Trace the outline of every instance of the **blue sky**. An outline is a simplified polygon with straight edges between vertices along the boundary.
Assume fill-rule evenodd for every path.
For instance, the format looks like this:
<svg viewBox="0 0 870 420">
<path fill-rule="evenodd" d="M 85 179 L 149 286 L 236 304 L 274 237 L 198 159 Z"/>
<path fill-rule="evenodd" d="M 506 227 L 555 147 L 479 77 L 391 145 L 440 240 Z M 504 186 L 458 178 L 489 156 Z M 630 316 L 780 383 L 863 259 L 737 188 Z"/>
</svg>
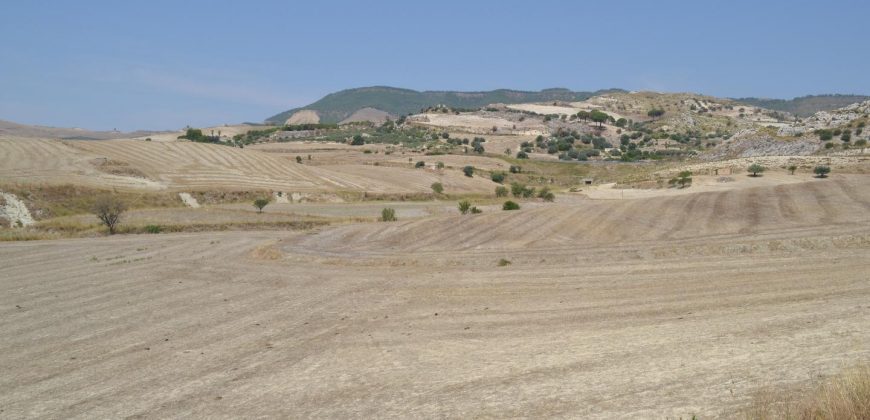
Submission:
<svg viewBox="0 0 870 420">
<path fill-rule="evenodd" d="M 862 1 L 536 1 L 385 1 L 381 2 L 325 1 L 48 1 L 4 0 L 0 6 L 0 119 L 35 124 L 106 129 L 165 129 L 262 120 L 280 111 L 313 102 L 327 93 L 351 87 L 386 85 L 422 90 L 484 90 L 503 88 L 534 90 L 553 87 L 589 90 L 616 87 L 634 90 L 689 91 L 727 97 L 756 96 L 784 98 L 821 93 L 870 93 L 870 38 L 865 31 L 870 2 Z"/>
</svg>

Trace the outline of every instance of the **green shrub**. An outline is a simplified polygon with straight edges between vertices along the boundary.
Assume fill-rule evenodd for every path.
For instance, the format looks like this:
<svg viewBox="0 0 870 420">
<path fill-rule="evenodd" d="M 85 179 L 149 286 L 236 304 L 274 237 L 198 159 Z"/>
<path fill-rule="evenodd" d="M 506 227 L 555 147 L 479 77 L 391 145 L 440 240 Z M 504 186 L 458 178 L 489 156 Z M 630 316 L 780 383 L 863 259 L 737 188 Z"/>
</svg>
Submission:
<svg viewBox="0 0 870 420">
<path fill-rule="evenodd" d="M 492 172 L 491 175 L 491 180 L 497 183 L 501 183 L 504 181 L 505 177 L 505 173 L 500 171 L 498 172 Z"/>
<path fill-rule="evenodd" d="M 381 219 L 380 220 L 384 222 L 388 222 L 397 221 L 395 209 L 391 208 L 383 208 L 382 211 Z"/>
<path fill-rule="evenodd" d="M 508 189 L 503 186 L 499 186 L 495 188 L 495 193 L 496 197 L 506 197 L 508 194 Z"/>
<path fill-rule="evenodd" d="M 468 177 L 473 177 L 474 169 L 474 167 L 472 166 L 465 166 L 463 169 L 463 173 Z"/>
<path fill-rule="evenodd" d="M 432 184 L 431 185 L 431 189 L 437 194 L 441 194 L 443 191 L 443 186 L 440 182 L 436 182 Z"/>
<path fill-rule="evenodd" d="M 442 169 L 446 166 L 445 165 L 444 163 L 439 161 L 438 163 L 437 161 L 436 168 L 438 169 Z"/>
<path fill-rule="evenodd" d="M 473 206 L 470 210 L 471 214 L 478 214 L 482 213 L 482 210 L 481 210 L 475 206 Z"/>
<path fill-rule="evenodd" d="M 463 215 L 467 214 L 470 210 L 471 209 L 471 205 L 469 201 L 465 200 L 458 202 L 458 208 L 461 214 Z"/>
<path fill-rule="evenodd" d="M 825 178 L 831 172 L 831 168 L 829 166 L 821 165 L 820 165 L 815 167 L 813 172 L 817 177 L 821 178 Z"/>
<path fill-rule="evenodd" d="M 356 146 L 365 144 L 365 140 L 362 135 L 356 134 L 358 135 L 353 136 L 351 143 L 351 145 Z"/>
<path fill-rule="evenodd" d="M 512 173 L 520 173 L 522 172 L 522 168 L 519 166 L 511 165 L 509 169 L 509 172 Z"/>
<path fill-rule="evenodd" d="M 145 230 L 147 233 L 156 234 L 160 233 L 162 229 L 159 225 L 145 225 Z"/>
<path fill-rule="evenodd" d="M 543 201 L 550 202 L 554 201 L 555 197 L 548 187 L 543 187 L 538 193 L 538 198 L 541 198 Z"/>
<path fill-rule="evenodd" d="M 515 197 L 520 197 L 523 195 L 523 191 L 527 188 L 526 187 L 525 185 L 517 182 L 513 182 L 510 186 L 511 186 L 511 194 Z"/>
<path fill-rule="evenodd" d="M 421 168 L 425 167 L 425 162 L 423 161 L 417 161 L 415 164 L 415 168 Z"/>
<path fill-rule="evenodd" d="M 511 261 L 503 258 L 498 261 L 497 265 L 500 267 L 506 266 L 511 264 Z"/>
<path fill-rule="evenodd" d="M 528 155 L 525 151 L 521 151 L 516 154 L 517 159 L 528 159 Z"/>
<path fill-rule="evenodd" d="M 797 168 L 797 166 L 795 165 L 789 165 L 787 169 L 792 176 L 795 172 Z"/>
<path fill-rule="evenodd" d="M 520 209 L 520 205 L 515 202 L 511 201 L 506 201 L 503 205 L 502 209 L 506 211 L 511 210 L 516 210 Z"/>
<path fill-rule="evenodd" d="M 267 205 L 269 204 L 270 200 L 266 198 L 259 198 L 254 200 L 253 205 L 257 208 L 259 213 L 262 213 L 263 208 Z"/>
<path fill-rule="evenodd" d="M 747 170 L 751 173 L 751 176 L 755 177 L 760 176 L 758 175 L 766 170 L 766 168 L 760 164 L 754 163 L 749 166 Z"/>
</svg>

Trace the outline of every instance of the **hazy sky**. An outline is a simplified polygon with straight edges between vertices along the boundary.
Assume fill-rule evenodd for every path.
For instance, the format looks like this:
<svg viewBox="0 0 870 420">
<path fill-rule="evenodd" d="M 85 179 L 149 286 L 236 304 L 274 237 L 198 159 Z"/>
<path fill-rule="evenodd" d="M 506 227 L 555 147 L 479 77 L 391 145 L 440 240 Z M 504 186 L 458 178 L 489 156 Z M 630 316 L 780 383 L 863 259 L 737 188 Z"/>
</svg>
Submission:
<svg viewBox="0 0 870 420">
<path fill-rule="evenodd" d="M 495 1 L 301 1 L 72 1 L 4 0 L 0 6 L 0 118 L 24 123 L 102 129 L 163 129 L 262 120 L 281 111 L 309 103 L 330 92 L 351 87 L 385 85 L 424 90 L 484 90 L 503 88 L 533 90 L 554 87 L 589 90 L 616 87 L 634 90 L 689 91 L 727 97 L 756 96 L 787 98 L 818 93 L 870 93 L 870 36 L 867 31 L 868 1 Z"/>
</svg>

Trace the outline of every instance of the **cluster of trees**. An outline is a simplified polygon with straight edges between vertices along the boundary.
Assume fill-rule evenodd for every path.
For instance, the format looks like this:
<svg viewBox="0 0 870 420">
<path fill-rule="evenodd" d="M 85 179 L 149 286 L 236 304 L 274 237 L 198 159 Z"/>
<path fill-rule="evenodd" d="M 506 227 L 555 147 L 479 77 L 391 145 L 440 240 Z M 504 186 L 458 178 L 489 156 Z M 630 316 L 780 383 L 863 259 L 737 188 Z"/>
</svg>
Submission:
<svg viewBox="0 0 870 420">
<path fill-rule="evenodd" d="M 188 128 L 184 135 L 178 137 L 178 139 L 185 139 L 196 142 L 213 143 L 220 143 L 220 134 L 216 135 L 204 135 L 201 129 Z"/>
</svg>

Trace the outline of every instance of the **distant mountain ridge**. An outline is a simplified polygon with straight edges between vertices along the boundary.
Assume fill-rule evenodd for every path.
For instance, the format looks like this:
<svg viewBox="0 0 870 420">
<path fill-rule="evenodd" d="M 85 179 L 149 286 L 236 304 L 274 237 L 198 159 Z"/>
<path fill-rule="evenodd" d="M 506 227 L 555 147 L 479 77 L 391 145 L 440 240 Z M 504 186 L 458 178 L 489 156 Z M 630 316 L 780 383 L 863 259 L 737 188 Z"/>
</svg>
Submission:
<svg viewBox="0 0 870 420">
<path fill-rule="evenodd" d="M 828 111 L 844 107 L 854 103 L 870 100 L 870 96 L 862 95 L 838 94 L 824 94 L 822 95 L 809 95 L 788 100 L 780 99 L 756 98 L 752 97 L 744 98 L 736 98 L 733 100 L 749 105 L 756 106 L 773 110 L 788 112 L 802 118 L 808 117 L 820 111 Z"/>
<path fill-rule="evenodd" d="M 423 108 L 441 104 L 457 108 L 477 108 L 494 103 L 512 104 L 516 103 L 558 101 L 581 101 L 597 95 L 613 92 L 626 92 L 620 89 L 611 89 L 592 92 L 577 92 L 561 88 L 547 89 L 535 92 L 505 89 L 477 92 L 443 91 L 421 91 L 383 86 L 375 86 L 343 90 L 328 95 L 310 105 L 285 111 L 268 118 L 266 122 L 277 124 L 283 123 L 297 111 L 310 110 L 316 111 L 323 123 L 337 123 L 347 118 L 360 109 L 373 108 L 397 116 L 419 112 Z"/>
</svg>

